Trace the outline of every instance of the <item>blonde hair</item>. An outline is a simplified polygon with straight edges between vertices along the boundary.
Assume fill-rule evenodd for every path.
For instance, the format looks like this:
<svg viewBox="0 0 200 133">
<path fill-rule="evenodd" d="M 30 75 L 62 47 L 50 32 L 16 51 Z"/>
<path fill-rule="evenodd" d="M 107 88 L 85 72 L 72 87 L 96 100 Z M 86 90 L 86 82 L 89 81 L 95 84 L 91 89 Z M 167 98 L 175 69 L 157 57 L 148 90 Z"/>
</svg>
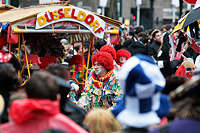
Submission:
<svg viewBox="0 0 200 133">
<path fill-rule="evenodd" d="M 195 66 L 194 62 L 189 59 L 184 61 L 183 61 L 181 65 L 184 65 L 186 67 L 184 68 L 191 67 L 195 67 Z"/>
<path fill-rule="evenodd" d="M 104 109 L 94 109 L 88 113 L 83 122 L 88 128 L 91 133 L 108 133 L 118 131 L 122 130 L 121 129 L 121 124 L 117 121 L 112 113 Z"/>
</svg>

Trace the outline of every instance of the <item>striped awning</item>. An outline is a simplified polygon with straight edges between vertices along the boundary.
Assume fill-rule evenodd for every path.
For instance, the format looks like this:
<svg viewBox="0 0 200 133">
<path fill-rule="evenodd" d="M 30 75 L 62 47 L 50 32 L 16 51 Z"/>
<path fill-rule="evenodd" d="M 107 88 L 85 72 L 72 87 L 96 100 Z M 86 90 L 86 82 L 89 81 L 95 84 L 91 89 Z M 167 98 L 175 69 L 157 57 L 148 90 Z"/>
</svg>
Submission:
<svg viewBox="0 0 200 133">
<path fill-rule="evenodd" d="M 81 34 L 78 34 L 74 35 L 74 42 L 76 43 L 77 42 L 81 42 L 82 40 L 82 35 L 83 35 L 83 40 L 84 42 L 87 41 L 89 42 L 90 40 L 90 34 Z M 71 43 L 73 42 L 73 35 L 68 35 L 67 38 L 70 44 Z M 93 37 L 94 41 L 95 42 L 96 42 L 100 40 L 101 39 L 95 36 Z M 106 34 L 105 36 L 104 34 L 104 38 L 107 38 Z"/>
</svg>

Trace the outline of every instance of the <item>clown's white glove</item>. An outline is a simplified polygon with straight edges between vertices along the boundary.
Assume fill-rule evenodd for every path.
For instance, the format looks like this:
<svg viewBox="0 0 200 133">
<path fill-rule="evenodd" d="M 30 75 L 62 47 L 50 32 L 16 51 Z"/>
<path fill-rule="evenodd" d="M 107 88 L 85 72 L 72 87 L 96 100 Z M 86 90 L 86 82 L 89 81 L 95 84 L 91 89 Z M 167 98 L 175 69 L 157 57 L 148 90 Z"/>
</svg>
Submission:
<svg viewBox="0 0 200 133">
<path fill-rule="evenodd" d="M 77 92 L 79 90 L 79 86 L 77 84 L 73 83 L 71 85 L 71 90 L 75 90 Z"/>
</svg>

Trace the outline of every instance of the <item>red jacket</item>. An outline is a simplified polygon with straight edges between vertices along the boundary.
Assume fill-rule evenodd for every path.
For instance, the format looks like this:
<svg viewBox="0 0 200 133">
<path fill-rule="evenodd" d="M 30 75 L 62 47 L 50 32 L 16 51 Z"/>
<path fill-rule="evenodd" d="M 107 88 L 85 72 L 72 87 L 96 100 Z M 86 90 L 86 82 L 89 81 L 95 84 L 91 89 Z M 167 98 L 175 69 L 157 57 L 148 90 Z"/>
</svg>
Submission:
<svg viewBox="0 0 200 133">
<path fill-rule="evenodd" d="M 86 133 L 87 131 L 81 127 L 72 120 L 66 116 L 60 113 L 59 105 L 59 101 L 53 101 L 46 99 L 26 99 L 24 100 L 15 100 L 11 105 L 11 106 L 9 114 L 10 118 L 14 121 L 0 125 L 1 129 L 4 133 L 35 133 L 42 132 L 48 129 L 57 129 L 72 133 Z"/>
</svg>

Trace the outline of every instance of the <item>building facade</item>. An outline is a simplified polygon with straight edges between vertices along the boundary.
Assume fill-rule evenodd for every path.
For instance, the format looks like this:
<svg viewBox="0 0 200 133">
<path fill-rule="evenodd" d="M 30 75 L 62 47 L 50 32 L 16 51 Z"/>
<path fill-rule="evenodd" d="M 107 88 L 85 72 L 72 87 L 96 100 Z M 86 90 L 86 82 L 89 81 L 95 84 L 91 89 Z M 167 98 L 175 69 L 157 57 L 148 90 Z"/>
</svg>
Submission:
<svg viewBox="0 0 200 133">
<path fill-rule="evenodd" d="M 172 23 L 172 15 L 173 7 L 171 4 L 171 0 L 146 0 L 142 0 L 142 4 L 140 6 L 140 24 L 138 25 L 142 25 L 146 30 L 152 28 L 159 28 L 164 24 L 168 23 Z M 136 25 L 136 20 L 133 20 L 133 15 L 136 19 L 138 18 L 137 13 L 137 11 L 136 0 L 107 0 L 107 4 L 105 8 L 104 9 L 104 15 L 110 17 L 114 19 L 119 19 L 119 21 L 123 21 L 126 20 L 130 22 L 130 25 Z M 99 6 L 99 0 L 70 0 L 71 4 L 88 10 L 102 14 L 102 7 Z M 10 4 L 14 6 L 17 6 L 16 1 L 19 1 L 19 7 L 25 7 L 37 5 L 39 4 L 39 0 L 9 0 Z M 183 6 L 182 10 L 183 14 L 186 10 L 190 10 L 191 6 L 183 2 Z M 180 15 L 179 16 L 180 12 L 179 8 L 175 8 L 176 12 L 176 20 L 178 20 Z M 153 1 L 153 5 L 151 6 L 152 2 Z M 14 1 L 14 5 L 12 4 Z M 150 12 L 152 11 L 153 13 Z"/>
<path fill-rule="evenodd" d="M 173 15 L 173 7 L 171 3 L 171 0 L 142 0 L 142 3 L 140 7 L 140 25 L 142 25 L 145 29 L 156 28 L 160 28 L 163 24 L 167 24 L 172 23 Z M 105 9 L 105 15 L 114 19 L 117 19 L 110 16 L 108 15 L 109 9 L 112 8 L 110 2 L 113 1 L 114 1 L 120 5 L 120 2 L 122 6 L 121 8 L 122 10 L 121 15 L 121 17 L 119 12 L 118 14 L 120 15 L 117 17 L 121 18 L 120 17 L 124 18 L 122 20 L 124 21 L 125 19 L 130 21 L 130 25 L 136 25 L 136 20 L 132 20 L 133 16 L 135 16 L 137 20 L 137 11 L 136 0 L 120 0 L 122 1 L 118 0 L 108 0 L 107 5 Z M 101 8 L 99 5 L 99 0 L 82 0 L 82 6 L 90 6 L 91 10 L 91 11 L 98 12 L 98 9 L 102 9 Z M 182 10 L 183 14 L 186 10 L 190 10 L 191 9 L 191 5 L 189 5 L 183 2 L 183 8 Z M 175 8 L 176 18 L 176 22 L 179 18 L 180 8 Z M 76 6 L 78 6 L 78 3 L 81 1 L 79 0 L 71 0 L 70 3 Z M 155 1 L 153 3 L 153 8 L 152 21 L 151 18 L 151 1 Z"/>
</svg>

